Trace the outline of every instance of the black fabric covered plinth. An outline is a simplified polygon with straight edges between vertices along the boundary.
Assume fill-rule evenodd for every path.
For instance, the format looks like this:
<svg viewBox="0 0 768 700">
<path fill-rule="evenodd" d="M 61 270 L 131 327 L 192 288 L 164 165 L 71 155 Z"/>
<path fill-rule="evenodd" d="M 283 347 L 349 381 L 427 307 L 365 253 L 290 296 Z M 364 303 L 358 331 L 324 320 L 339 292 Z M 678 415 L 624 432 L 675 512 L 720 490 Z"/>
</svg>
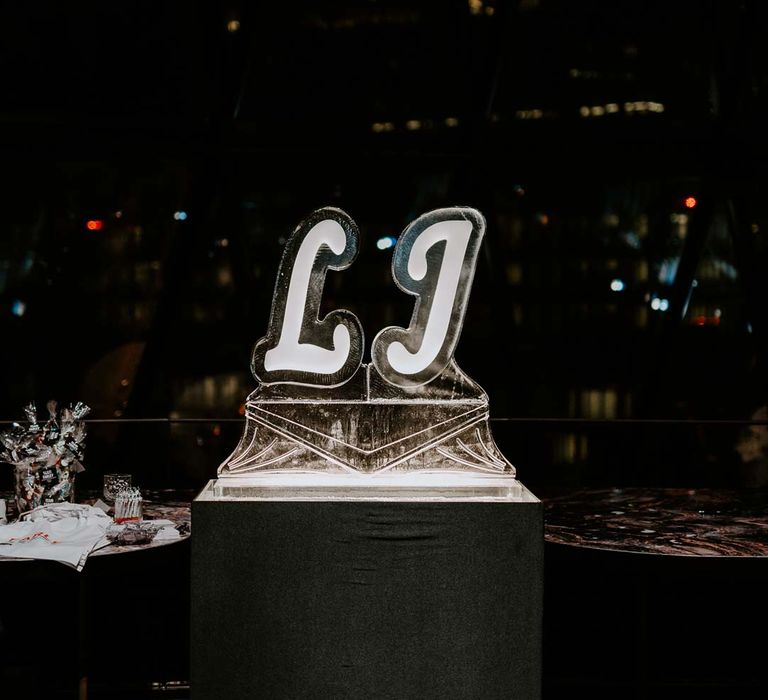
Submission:
<svg viewBox="0 0 768 700">
<path fill-rule="evenodd" d="M 543 547 L 542 507 L 540 503 L 310 502 L 204 502 L 193 503 L 192 572 L 192 694 L 194 700 L 238 700 L 242 698 L 479 698 L 540 698 Z"/>
</svg>

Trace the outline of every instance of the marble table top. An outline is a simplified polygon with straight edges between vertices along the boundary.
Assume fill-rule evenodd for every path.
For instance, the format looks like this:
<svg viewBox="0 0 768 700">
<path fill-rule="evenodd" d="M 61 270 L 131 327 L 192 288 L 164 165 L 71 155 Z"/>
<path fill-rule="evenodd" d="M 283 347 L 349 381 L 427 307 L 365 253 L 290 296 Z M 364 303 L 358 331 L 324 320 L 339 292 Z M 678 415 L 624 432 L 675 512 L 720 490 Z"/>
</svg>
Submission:
<svg viewBox="0 0 768 700">
<path fill-rule="evenodd" d="M 545 500 L 545 540 L 549 543 L 623 552 L 679 556 L 732 557 L 768 557 L 768 494 L 764 491 L 737 491 L 702 489 L 624 488 L 620 489 L 584 490 Z"/>
</svg>

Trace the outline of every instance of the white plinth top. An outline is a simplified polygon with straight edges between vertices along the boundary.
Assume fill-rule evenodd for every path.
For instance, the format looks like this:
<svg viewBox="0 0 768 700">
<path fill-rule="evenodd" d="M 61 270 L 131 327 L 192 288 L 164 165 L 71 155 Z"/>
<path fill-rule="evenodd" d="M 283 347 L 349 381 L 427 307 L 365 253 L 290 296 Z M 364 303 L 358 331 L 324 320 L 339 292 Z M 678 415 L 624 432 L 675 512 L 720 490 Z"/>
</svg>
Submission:
<svg viewBox="0 0 768 700">
<path fill-rule="evenodd" d="M 376 475 L 354 474 L 346 475 L 317 473 L 285 472 L 278 474 L 266 474 L 245 478 L 226 477 L 209 481 L 195 500 L 201 502 L 296 501 L 474 502 L 539 503 L 538 499 L 515 478 L 468 473 L 435 473 L 413 472 L 395 474 L 389 473 Z"/>
</svg>

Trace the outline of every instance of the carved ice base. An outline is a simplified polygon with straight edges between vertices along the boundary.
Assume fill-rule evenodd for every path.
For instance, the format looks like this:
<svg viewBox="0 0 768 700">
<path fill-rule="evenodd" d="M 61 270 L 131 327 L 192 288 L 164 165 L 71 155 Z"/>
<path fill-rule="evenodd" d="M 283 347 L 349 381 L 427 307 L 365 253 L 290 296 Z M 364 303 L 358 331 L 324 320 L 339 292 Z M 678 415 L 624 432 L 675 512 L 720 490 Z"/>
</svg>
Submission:
<svg viewBox="0 0 768 700">
<path fill-rule="evenodd" d="M 285 385 L 260 387 L 250 396 L 246 406 L 246 427 L 239 445 L 219 469 L 219 477 L 257 477 L 270 472 L 318 472 L 343 475 L 406 474 L 413 472 L 457 472 L 514 477 L 516 471 L 495 445 L 488 423 L 488 399 L 484 392 L 451 363 L 442 376 L 430 385 L 427 399 L 423 392 L 388 386 L 371 366 L 363 366 L 350 382 L 328 398 L 327 390 Z"/>
</svg>

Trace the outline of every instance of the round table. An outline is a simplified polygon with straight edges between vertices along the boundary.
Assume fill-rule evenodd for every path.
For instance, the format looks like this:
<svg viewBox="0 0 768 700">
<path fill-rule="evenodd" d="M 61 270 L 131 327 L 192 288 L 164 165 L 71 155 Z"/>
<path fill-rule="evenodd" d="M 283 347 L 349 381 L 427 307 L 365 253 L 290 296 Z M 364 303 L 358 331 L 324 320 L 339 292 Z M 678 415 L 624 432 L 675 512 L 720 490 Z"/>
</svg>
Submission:
<svg viewBox="0 0 768 700">
<path fill-rule="evenodd" d="M 99 628 L 99 644 L 110 637 L 110 628 L 103 628 L 104 622 L 94 610 L 92 595 L 97 594 L 104 596 L 105 584 L 114 583 L 114 579 L 104 578 L 116 572 L 134 572 L 156 565 L 158 553 L 147 557 L 129 557 L 125 559 L 112 558 L 107 555 L 143 552 L 189 540 L 193 492 L 173 490 L 143 490 L 143 519 L 165 519 L 173 521 L 181 537 L 136 545 L 108 545 L 91 553 L 88 560 L 99 558 L 99 562 L 88 563 L 80 573 L 52 561 L 4 557 L 0 557 L 0 562 L 29 563 L 29 565 L 2 567 L 2 577 L 8 590 L 2 599 L 42 609 L 49 604 L 64 622 L 63 629 L 72 636 L 68 642 L 75 651 L 78 683 L 77 690 L 72 687 L 72 693 L 83 700 L 88 696 L 90 657 L 93 650 L 88 641 L 88 628 L 94 626 L 92 618 L 96 618 Z M 19 618 L 15 611 L 5 609 L 3 616 L 3 625 L 9 638 L 22 639 L 22 645 L 31 648 L 36 642 L 35 632 L 27 626 L 26 617 Z M 50 690 L 46 684 L 55 682 L 55 677 L 47 678 L 49 671 L 46 653 L 34 656 L 30 664 L 38 664 L 35 669 L 42 692 Z M 9 521 L 17 516 L 12 492 L 0 493 L 7 500 Z M 79 502 L 93 505 L 98 499 L 99 493 L 79 493 Z M 122 584 L 122 595 L 130 592 L 130 585 Z M 166 561 L 173 558 L 160 553 L 161 560 Z M 37 593 L 26 593 L 28 601 L 21 592 L 32 590 Z M 69 591 L 69 597 L 62 595 L 61 591 Z M 50 591 L 56 591 L 55 595 L 49 596 Z M 8 625 L 7 616 L 13 618 Z M 152 586 L 150 578 L 145 580 Z"/>
<path fill-rule="evenodd" d="M 615 488 L 598 490 L 583 490 L 567 495 L 545 500 L 545 540 L 550 543 L 623 552 L 678 556 L 739 557 L 768 557 L 768 499 L 764 492 L 744 492 L 706 489 Z"/>
<path fill-rule="evenodd" d="M 577 693 L 626 698 L 685 697 L 768 697 L 768 683 L 762 673 L 763 646 L 752 641 L 768 624 L 768 606 L 764 593 L 768 580 L 768 493 L 756 491 L 668 488 L 611 488 L 579 491 L 544 499 L 545 513 L 545 693 L 557 696 Z"/>
<path fill-rule="evenodd" d="M 125 553 L 143 551 L 181 542 L 190 537 L 191 531 L 191 501 L 194 496 L 194 492 L 171 489 L 164 490 L 151 490 L 143 491 L 142 517 L 146 520 L 166 519 L 173 522 L 180 534 L 180 538 L 156 540 L 144 544 L 124 545 L 109 544 L 92 552 L 88 558 Z M 0 496 L 5 498 L 8 510 L 7 515 L 9 522 L 18 517 L 12 492 L 2 492 Z M 77 501 L 93 506 L 100 497 L 94 492 L 87 492 Z M 0 557 L 0 561 L 12 562 L 35 561 L 27 558 Z M 109 515 L 114 513 L 110 508 Z"/>
</svg>

